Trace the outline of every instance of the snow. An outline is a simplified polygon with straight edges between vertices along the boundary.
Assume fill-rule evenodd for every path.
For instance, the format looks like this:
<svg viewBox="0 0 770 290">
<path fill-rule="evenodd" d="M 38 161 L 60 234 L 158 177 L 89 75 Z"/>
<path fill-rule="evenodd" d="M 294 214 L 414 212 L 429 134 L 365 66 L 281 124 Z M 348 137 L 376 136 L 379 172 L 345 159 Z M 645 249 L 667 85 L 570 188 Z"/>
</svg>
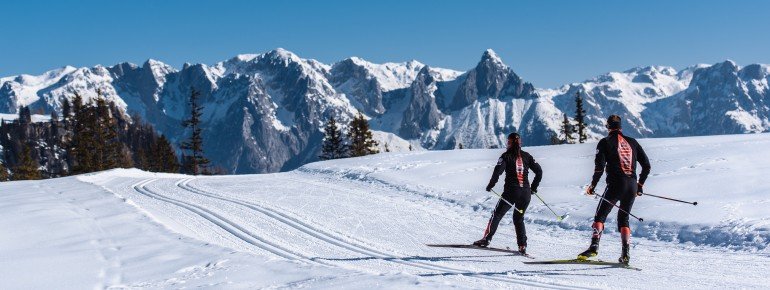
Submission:
<svg viewBox="0 0 770 290">
<path fill-rule="evenodd" d="M 49 122 L 51 119 L 51 115 L 31 114 L 31 119 L 33 123 L 45 122 Z M 0 120 L 9 121 L 15 120 L 18 119 L 19 115 L 17 114 L 4 114 L 0 113 Z"/>
<path fill-rule="evenodd" d="M 502 60 L 497 54 L 496 52 L 495 52 L 491 49 L 486 49 L 484 53 L 484 57 L 488 57 L 492 62 L 502 67 L 506 67 L 508 66 L 504 64 Z"/>
<path fill-rule="evenodd" d="M 159 87 L 163 87 L 166 81 L 166 76 L 171 73 L 178 72 L 172 67 L 162 62 L 152 59 L 148 59 L 147 62 L 155 79 L 155 80 Z M 157 100 L 157 92 L 156 94 L 156 102 Z"/>
<path fill-rule="evenodd" d="M 726 116 L 727 115 L 739 125 L 740 125 L 745 132 L 758 133 L 766 131 L 770 122 L 766 119 L 763 121 L 760 117 L 756 115 L 756 112 L 753 114 L 744 110 L 739 107 L 739 109 L 726 112 Z"/>
<path fill-rule="evenodd" d="M 378 141 L 378 148 L 380 152 L 386 152 L 386 143 L 388 149 L 391 152 L 400 152 L 419 151 L 423 151 L 427 149 L 422 148 L 419 141 L 415 140 L 405 140 L 396 135 L 392 133 L 373 130 L 373 140 Z M 412 148 L 410 149 L 410 144 Z"/>
<path fill-rule="evenodd" d="M 525 265 L 524 258 L 476 250 L 427 248 L 425 243 L 468 243 L 480 237 L 496 199 L 483 190 L 501 150 L 410 151 L 312 163 L 291 172 L 277 174 L 198 177 L 175 174 L 155 174 L 128 168 L 59 179 L 0 183 L 0 228 L 7 229 L 0 237 L 0 274 L 5 288 L 83 289 L 88 288 L 398 288 L 647 288 L 763 288 L 770 283 L 765 271 L 770 267 L 770 219 L 766 210 L 770 185 L 764 179 L 770 171 L 770 155 L 762 154 L 770 144 L 770 133 L 663 139 L 641 139 L 654 168 L 644 191 L 700 203 L 694 206 L 643 196 L 637 199 L 632 213 L 644 218 L 645 223 L 633 222 L 632 264 L 643 271 L 581 265 Z M 539 194 L 560 214 L 570 212 L 570 218 L 560 223 L 537 199 L 533 199 L 526 215 L 530 253 L 538 260 L 570 258 L 587 247 L 596 199 L 582 195 L 582 187 L 590 180 L 595 143 L 524 148 L 545 168 Z M 620 246 L 613 213 L 609 218 L 599 258 L 611 261 L 619 255 Z M 513 246 L 515 241 L 509 215 L 504 220 L 491 246 Z"/>
<path fill-rule="evenodd" d="M 369 62 L 359 57 L 351 57 L 350 59 L 353 63 L 366 69 L 372 77 L 378 81 L 383 92 L 386 92 L 409 87 L 415 79 L 419 72 L 425 65 L 416 60 L 412 60 L 407 62 L 397 63 L 390 62 L 379 64 Z M 430 70 L 433 76 L 439 81 L 448 81 L 456 78 L 463 73 L 461 72 L 449 69 L 431 67 Z"/>
</svg>

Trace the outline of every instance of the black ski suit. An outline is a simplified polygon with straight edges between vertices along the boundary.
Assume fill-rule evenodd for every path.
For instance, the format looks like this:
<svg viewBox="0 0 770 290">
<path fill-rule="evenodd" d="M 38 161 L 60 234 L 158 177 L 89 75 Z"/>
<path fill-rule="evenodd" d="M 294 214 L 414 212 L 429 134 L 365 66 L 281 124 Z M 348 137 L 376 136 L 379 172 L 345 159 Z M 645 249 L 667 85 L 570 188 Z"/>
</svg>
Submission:
<svg viewBox="0 0 770 290">
<path fill-rule="evenodd" d="M 536 190 L 542 178 L 542 170 L 540 166 L 529 153 L 520 150 L 520 157 L 512 150 L 508 150 L 499 158 L 497 164 L 494 169 L 488 188 L 492 188 L 497 182 L 501 174 L 505 172 L 505 181 L 503 194 L 503 198 L 513 204 L 518 209 L 513 212 L 513 221 L 516 233 L 517 241 L 517 246 L 527 246 L 527 240 L 525 226 L 523 220 L 523 213 L 518 211 L 519 210 L 525 211 L 529 205 L 532 193 L 532 188 Z M 499 200 L 488 223 L 484 236 L 487 241 L 491 240 L 496 231 L 500 221 L 511 207 L 509 204 L 502 200 Z M 528 170 L 534 171 L 535 175 L 531 188 L 528 179 Z"/>
<path fill-rule="evenodd" d="M 599 201 L 594 220 L 603 224 L 613 208 L 612 204 L 620 202 L 620 208 L 626 211 L 618 211 L 618 231 L 623 227 L 629 227 L 629 216 L 626 212 L 630 212 L 637 195 L 637 186 L 636 163 L 638 162 L 642 167 L 638 183 L 643 185 L 651 170 L 649 159 L 640 145 L 634 138 L 624 136 L 618 131 L 612 131 L 608 136 L 604 138 L 597 144 L 595 160 L 595 170 L 591 184 L 594 189 L 606 169 L 607 175 L 607 186 L 603 195 L 605 199 L 611 202 Z M 623 148 L 618 147 L 624 141 Z M 621 155 L 626 156 L 621 161 Z"/>
</svg>

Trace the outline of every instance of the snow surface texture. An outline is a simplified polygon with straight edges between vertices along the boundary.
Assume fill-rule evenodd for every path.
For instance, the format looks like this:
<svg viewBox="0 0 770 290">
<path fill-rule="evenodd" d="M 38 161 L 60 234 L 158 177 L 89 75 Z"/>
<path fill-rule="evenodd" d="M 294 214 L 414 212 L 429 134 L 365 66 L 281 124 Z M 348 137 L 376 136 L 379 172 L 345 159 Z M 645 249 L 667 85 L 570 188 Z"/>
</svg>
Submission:
<svg viewBox="0 0 770 290">
<path fill-rule="evenodd" d="M 538 89 L 516 74 L 493 50 L 486 50 L 475 67 L 463 72 L 431 67 L 417 61 L 377 64 L 355 57 L 327 65 L 280 48 L 260 54 L 243 54 L 213 65 L 186 63 L 180 71 L 156 60 L 149 60 L 140 66 L 129 63 L 89 68 L 64 67 L 38 76 L 23 75 L 0 78 L 0 113 L 15 114 L 21 106 L 30 106 L 33 112 L 60 110 L 62 100 L 80 92 L 86 101 L 94 99 L 97 90 L 131 115 L 137 114 L 164 134 L 175 144 L 190 134 L 180 124 L 188 113 L 190 87 L 201 93 L 199 100 L 204 107 L 203 126 L 204 150 L 213 163 L 232 173 L 265 173 L 291 170 L 319 159 L 323 123 L 333 115 L 343 127 L 359 110 L 366 115 L 374 130 L 386 132 L 379 141 L 413 145 L 430 150 L 464 148 L 503 148 L 507 133 L 520 132 L 528 144 L 550 144 L 552 134 L 558 134 L 563 114 L 574 117 L 576 92 L 585 98 L 586 120 L 589 138 L 596 140 L 605 134 L 604 121 L 609 114 L 623 116 L 625 133 L 635 137 L 669 137 L 770 132 L 770 112 L 767 99 L 770 94 L 770 70 L 767 65 L 755 64 L 741 67 L 731 61 L 708 65 L 698 65 L 679 70 L 663 66 L 651 66 L 610 73 L 555 89 Z"/>
<path fill-rule="evenodd" d="M 200 177 L 121 170 L 49 180 L 0 183 L 0 248 L 0 275 L 4 289 L 174 288 L 370 288 L 374 289 L 433 288 L 584 288 L 691 289 L 763 288 L 770 284 L 766 271 L 770 268 L 770 218 L 767 213 L 769 184 L 763 180 L 770 170 L 770 155 L 762 154 L 770 143 L 770 134 L 639 140 L 651 157 L 653 171 L 646 185 L 646 192 L 699 202 L 698 207 L 644 196 L 635 202 L 633 213 L 645 219 L 644 223 L 633 222 L 632 264 L 643 271 L 591 265 L 525 265 L 523 257 L 479 250 L 428 248 L 426 243 L 469 243 L 480 238 L 496 199 L 483 190 L 501 150 L 465 150 L 386 153 L 365 157 L 312 163 L 291 172 L 264 175 Z M 534 196 L 526 216 L 530 254 L 540 260 L 572 258 L 588 246 L 591 218 L 598 200 L 581 194 L 590 177 L 595 144 L 525 147 L 543 167 L 545 173 L 539 194 L 560 214 L 570 212 L 570 218 L 560 223 Z M 611 262 L 619 256 L 620 244 L 612 212 L 598 258 Z M 516 245 L 509 212 L 491 244 L 497 248 Z"/>
</svg>

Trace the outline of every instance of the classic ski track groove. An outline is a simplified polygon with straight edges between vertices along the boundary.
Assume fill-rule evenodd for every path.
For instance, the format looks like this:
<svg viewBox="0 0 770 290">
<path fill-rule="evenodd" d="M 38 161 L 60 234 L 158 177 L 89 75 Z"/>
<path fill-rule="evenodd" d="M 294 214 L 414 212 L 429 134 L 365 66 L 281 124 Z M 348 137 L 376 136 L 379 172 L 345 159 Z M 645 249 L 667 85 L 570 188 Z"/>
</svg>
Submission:
<svg viewBox="0 0 770 290">
<path fill-rule="evenodd" d="M 423 262 L 413 262 L 401 261 L 392 255 L 366 246 L 349 242 L 322 229 L 314 227 L 303 222 L 296 218 L 270 208 L 250 202 L 235 198 L 225 197 L 190 185 L 188 184 L 196 178 L 189 178 L 178 181 L 176 185 L 181 188 L 193 193 L 228 202 L 237 204 L 254 210 L 277 220 L 313 237 L 358 254 L 372 256 L 382 260 L 422 269 L 426 270 L 450 272 L 454 274 L 466 276 L 462 273 L 474 272 L 471 270 L 460 269 Z M 510 282 L 530 286 L 563 289 L 593 289 L 555 283 L 540 282 L 517 278 L 467 275 L 469 277 L 505 282 Z"/>
<path fill-rule="evenodd" d="M 186 209 L 198 215 L 243 241 L 276 255 L 289 260 L 293 260 L 308 261 L 328 266 L 335 266 L 328 263 L 317 261 L 274 244 L 261 238 L 239 225 L 204 207 L 165 196 L 152 191 L 145 187 L 158 179 L 147 179 L 133 185 L 134 189 L 141 194 L 151 198 L 173 204 Z"/>
</svg>

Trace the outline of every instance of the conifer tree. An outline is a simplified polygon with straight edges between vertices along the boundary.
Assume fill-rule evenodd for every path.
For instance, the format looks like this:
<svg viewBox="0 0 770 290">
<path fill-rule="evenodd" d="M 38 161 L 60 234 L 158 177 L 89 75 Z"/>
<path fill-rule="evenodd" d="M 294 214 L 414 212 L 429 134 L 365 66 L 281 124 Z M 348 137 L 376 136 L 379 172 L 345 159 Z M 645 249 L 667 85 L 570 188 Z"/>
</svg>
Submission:
<svg viewBox="0 0 770 290">
<path fill-rule="evenodd" d="M 348 139 L 350 142 L 350 156 L 356 157 L 379 153 L 379 151 L 376 147 L 379 143 L 373 140 L 373 134 L 369 128 L 369 125 L 363 114 L 359 111 L 356 117 L 350 123 L 348 134 Z"/>
<path fill-rule="evenodd" d="M 575 118 L 577 125 L 577 129 L 578 139 L 579 143 L 584 143 L 587 139 L 586 129 L 585 122 L 585 111 L 583 108 L 583 101 L 581 97 L 580 92 L 576 92 L 576 99 L 575 97 L 576 105 L 576 113 Z"/>
<path fill-rule="evenodd" d="M 155 158 L 158 172 L 164 172 L 173 173 L 178 172 L 179 168 L 179 163 L 177 159 L 173 148 L 171 144 L 165 136 L 161 135 L 155 142 L 155 150 L 156 154 Z"/>
<path fill-rule="evenodd" d="M 574 143 L 574 137 L 572 136 L 573 132 L 573 126 L 574 126 L 570 121 L 566 114 L 563 114 L 563 120 L 561 128 L 561 134 L 565 137 L 561 140 L 563 145 L 564 144 L 569 144 Z"/>
<path fill-rule="evenodd" d="M 122 167 L 127 167 L 130 165 L 122 144 L 119 139 L 117 121 L 106 101 L 99 92 L 100 97 L 96 101 L 96 111 L 95 118 L 96 122 L 94 125 L 95 135 L 94 152 L 96 157 L 95 163 L 97 171 Z"/>
<path fill-rule="evenodd" d="M 64 127 L 65 130 L 70 130 L 69 123 L 71 122 L 72 108 L 70 103 L 68 99 L 66 98 L 62 98 L 62 123 Z"/>
<path fill-rule="evenodd" d="M 13 171 L 13 180 L 38 180 L 42 178 L 41 172 L 38 170 L 39 166 L 33 157 L 31 147 L 27 142 L 22 142 L 22 146 L 21 150 L 18 155 L 17 164 L 12 171 Z"/>
<path fill-rule="evenodd" d="M 0 182 L 7 181 L 9 176 L 8 173 L 7 169 L 3 163 L 0 163 Z"/>
<path fill-rule="evenodd" d="M 189 151 L 190 154 L 185 164 L 188 167 L 186 172 L 195 175 L 208 172 L 206 168 L 210 162 L 203 154 L 203 145 L 202 130 L 200 126 L 200 119 L 202 115 L 202 111 L 203 107 L 198 104 L 197 98 L 201 94 L 191 87 L 191 95 L 189 103 L 191 108 L 190 118 L 183 121 L 183 127 L 190 128 L 192 133 L 189 139 L 181 144 L 180 148 Z"/>
<path fill-rule="evenodd" d="M 550 141 L 551 145 L 556 145 L 563 144 L 563 141 L 559 138 L 557 134 L 553 132 L 551 132 L 550 135 Z"/>
<path fill-rule="evenodd" d="M 72 102 L 72 108 L 73 114 L 71 123 L 72 129 L 72 137 L 69 143 L 68 152 L 70 168 L 72 168 L 72 174 L 77 174 L 91 172 L 94 170 L 93 141 L 94 134 L 93 127 L 96 123 L 93 117 L 92 110 L 89 109 L 90 105 L 83 104 L 83 100 L 81 96 L 76 93 Z"/>
<path fill-rule="evenodd" d="M 342 158 L 346 157 L 347 150 L 347 146 L 343 137 L 341 129 L 338 126 L 335 118 L 333 116 L 329 118 L 324 129 L 324 139 L 322 145 L 322 152 L 319 158 L 323 160 L 336 159 Z"/>
</svg>

